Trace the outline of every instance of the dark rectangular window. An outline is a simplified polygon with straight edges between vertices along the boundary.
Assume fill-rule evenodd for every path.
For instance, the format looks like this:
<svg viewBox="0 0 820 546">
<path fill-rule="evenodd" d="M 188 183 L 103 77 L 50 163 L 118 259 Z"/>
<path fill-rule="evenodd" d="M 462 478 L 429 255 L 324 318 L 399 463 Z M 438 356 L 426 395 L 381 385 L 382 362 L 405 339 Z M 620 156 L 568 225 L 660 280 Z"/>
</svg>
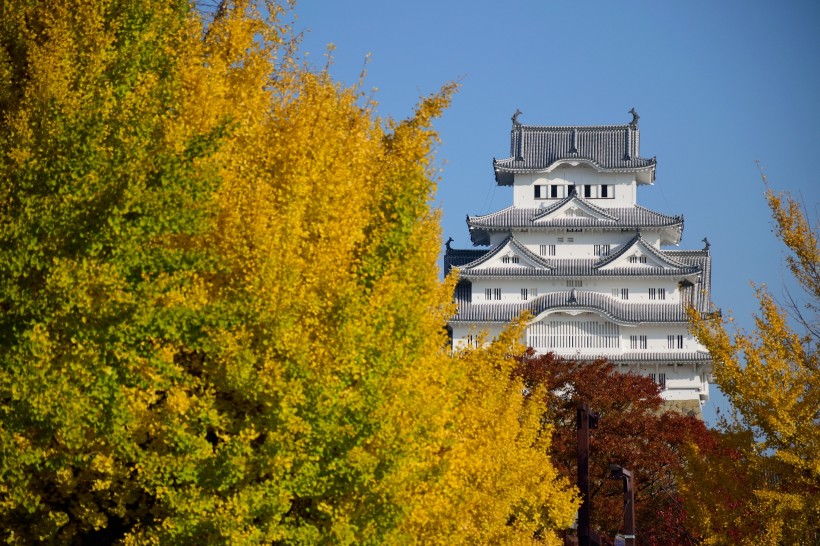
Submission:
<svg viewBox="0 0 820 546">
<path fill-rule="evenodd" d="M 657 383 L 662 390 L 666 390 L 666 374 L 664 373 L 657 374 L 653 373 L 650 373 L 649 376 L 652 380 Z"/>
<path fill-rule="evenodd" d="M 603 198 L 607 198 L 608 196 L 608 186 L 606 185 L 601 185 L 600 188 L 600 196 Z"/>
<path fill-rule="evenodd" d="M 666 293 L 665 288 L 649 288 L 649 300 L 666 300 Z"/>
<path fill-rule="evenodd" d="M 501 300 L 501 288 L 486 288 L 485 291 L 485 299 L 489 301 L 490 300 Z"/>
<path fill-rule="evenodd" d="M 587 184 L 583 186 L 583 196 L 586 198 L 592 198 L 593 196 L 592 185 Z"/>
<path fill-rule="evenodd" d="M 684 335 L 667 335 L 668 346 L 667 344 L 668 349 L 683 349 L 684 345 Z"/>
</svg>

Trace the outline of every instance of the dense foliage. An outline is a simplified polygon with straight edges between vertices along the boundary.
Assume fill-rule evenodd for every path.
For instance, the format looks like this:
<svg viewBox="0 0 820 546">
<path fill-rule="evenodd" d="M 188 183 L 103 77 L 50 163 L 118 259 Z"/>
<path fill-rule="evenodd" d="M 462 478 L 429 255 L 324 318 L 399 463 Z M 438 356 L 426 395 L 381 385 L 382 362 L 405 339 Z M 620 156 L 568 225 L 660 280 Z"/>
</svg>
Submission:
<svg viewBox="0 0 820 546">
<path fill-rule="evenodd" d="M 623 530 L 623 502 L 622 481 L 610 479 L 610 463 L 632 470 L 635 483 L 636 526 L 640 544 L 663 546 L 698 544 L 698 535 L 689 527 L 679 492 L 679 476 L 684 468 L 684 451 L 690 443 L 698 444 L 711 439 L 707 429 L 699 418 L 664 409 L 658 385 L 649 377 L 632 373 L 621 373 L 608 361 L 581 362 L 563 359 L 550 353 L 545 355 L 530 354 L 521 359 L 516 371 L 528 388 L 547 387 L 540 394 L 546 409 L 545 421 L 555 426 L 551 451 L 551 457 L 560 473 L 574 481 L 577 475 L 577 440 L 576 411 L 580 403 L 587 403 L 590 412 L 599 414 L 598 428 L 590 431 L 590 493 L 592 526 L 605 536 L 612 537 Z"/>
<path fill-rule="evenodd" d="M 796 201 L 789 196 L 767 191 L 767 198 L 775 223 L 776 232 L 788 249 L 787 264 L 806 296 L 792 296 L 788 307 L 782 307 L 765 287 L 757 288 L 760 307 L 753 332 L 730 331 L 731 320 L 692 312 L 695 333 L 711 352 L 715 361 L 715 381 L 730 401 L 735 411 L 734 418 L 725 424 L 725 434 L 708 450 L 692 450 L 693 474 L 687 496 L 693 519 L 701 528 L 709 544 L 813 544 L 820 541 L 820 428 L 820 328 L 816 314 L 820 305 L 820 252 L 817 229 Z"/>
<path fill-rule="evenodd" d="M 251 4 L 226 2 L 206 19 L 185 0 L 126 0 L 46 2 L 18 0 L 4 3 L 0 20 L 0 463 L 0 538 L 8 543 L 241 544 L 270 543 L 554 543 L 553 530 L 567 527 L 578 504 L 566 481 L 559 479 L 547 456 L 550 430 L 541 426 L 539 407 L 523 397 L 521 380 L 511 377 L 518 330 L 512 330 L 486 350 L 450 355 L 443 330 L 453 284 L 438 281 L 439 221 L 429 205 L 434 186 L 432 121 L 447 106 L 453 86 L 422 100 L 411 118 L 398 122 L 380 119 L 358 90 L 337 85 L 326 71 L 309 71 L 296 61 L 297 48 L 278 5 L 267 5 L 264 18 Z"/>
</svg>

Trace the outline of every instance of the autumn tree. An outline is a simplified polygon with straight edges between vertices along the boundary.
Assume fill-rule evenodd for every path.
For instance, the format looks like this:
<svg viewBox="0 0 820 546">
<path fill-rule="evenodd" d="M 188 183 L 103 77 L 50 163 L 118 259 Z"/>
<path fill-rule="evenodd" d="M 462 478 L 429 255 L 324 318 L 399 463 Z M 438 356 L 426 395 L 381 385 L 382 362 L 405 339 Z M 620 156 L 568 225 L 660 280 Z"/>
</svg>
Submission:
<svg viewBox="0 0 820 546">
<path fill-rule="evenodd" d="M 610 478 L 610 463 L 632 470 L 635 482 L 636 520 L 640 544 L 664 546 L 698 544 L 698 536 L 687 526 L 686 515 L 678 489 L 678 476 L 684 465 L 683 449 L 691 442 L 699 443 L 708 438 L 706 427 L 699 418 L 665 410 L 658 386 L 651 378 L 633 373 L 620 373 L 613 364 L 603 359 L 592 362 L 567 360 L 552 354 L 538 355 L 530 352 L 520 360 L 515 373 L 523 378 L 528 388 L 547 387 L 538 393 L 546 410 L 545 421 L 554 424 L 555 428 L 550 453 L 559 473 L 574 481 L 577 475 L 577 444 L 576 409 L 580 403 L 587 403 L 591 412 L 599 414 L 599 426 L 590 433 L 590 496 L 592 512 L 592 523 L 603 535 L 612 537 L 623 528 L 623 495 L 621 482 Z"/>
<path fill-rule="evenodd" d="M 735 530 L 734 544 L 803 544 L 816 542 L 820 515 L 820 376 L 820 330 L 816 313 L 820 304 L 820 253 L 817 228 L 795 198 L 768 190 L 766 195 L 778 236 L 788 248 L 786 263 L 806 297 L 792 296 L 787 307 L 780 305 L 764 285 L 756 288 L 761 312 L 755 316 L 755 331 L 747 332 L 732 328 L 732 319 L 691 312 L 694 332 L 713 355 L 715 382 L 727 396 L 734 410 L 734 419 L 727 422 L 723 448 L 735 454 L 734 465 L 696 464 L 703 455 L 695 452 L 694 477 L 687 495 L 696 521 L 712 544 L 729 544 L 725 529 Z M 723 499 L 708 489 L 716 482 L 735 480 L 738 475 L 747 476 L 750 494 L 734 494 L 734 504 L 727 508 Z"/>
<path fill-rule="evenodd" d="M 8 543 L 151 544 L 555 543 L 554 530 L 567 526 L 577 506 L 571 487 L 556 474 L 546 454 L 550 439 L 518 378 L 511 378 L 516 329 L 485 350 L 454 354 L 445 349 L 444 324 L 451 313 L 452 283 L 440 283 L 436 263 L 440 245 L 437 213 L 429 208 L 435 185 L 433 121 L 449 103 L 453 85 L 421 100 L 409 120 L 380 119 L 360 90 L 335 83 L 327 71 L 304 68 L 281 5 L 225 1 L 213 15 L 199 14 L 187 0 L 41 1 L 4 2 L 0 19 L 0 443 L 0 537 Z"/>
</svg>

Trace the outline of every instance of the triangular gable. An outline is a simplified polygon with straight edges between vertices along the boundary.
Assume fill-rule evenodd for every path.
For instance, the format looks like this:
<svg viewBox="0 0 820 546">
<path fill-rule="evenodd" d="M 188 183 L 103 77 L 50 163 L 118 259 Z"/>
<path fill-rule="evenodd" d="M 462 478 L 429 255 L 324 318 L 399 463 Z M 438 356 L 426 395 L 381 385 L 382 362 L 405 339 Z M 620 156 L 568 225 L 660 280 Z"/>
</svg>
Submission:
<svg viewBox="0 0 820 546">
<path fill-rule="evenodd" d="M 529 250 L 511 235 L 495 248 L 489 251 L 480 258 L 464 266 L 461 270 L 462 275 L 472 271 L 499 269 L 554 269 L 550 264 Z"/>
<path fill-rule="evenodd" d="M 637 234 L 634 238 L 616 253 L 601 260 L 593 268 L 603 271 L 628 268 L 633 269 L 669 269 L 689 271 L 694 268 L 661 253 Z"/>
<path fill-rule="evenodd" d="M 607 222 L 614 222 L 618 219 L 603 209 L 592 204 L 576 195 L 572 195 L 548 208 L 533 217 L 533 224 L 545 223 L 556 220 L 575 219 L 595 220 Z"/>
</svg>

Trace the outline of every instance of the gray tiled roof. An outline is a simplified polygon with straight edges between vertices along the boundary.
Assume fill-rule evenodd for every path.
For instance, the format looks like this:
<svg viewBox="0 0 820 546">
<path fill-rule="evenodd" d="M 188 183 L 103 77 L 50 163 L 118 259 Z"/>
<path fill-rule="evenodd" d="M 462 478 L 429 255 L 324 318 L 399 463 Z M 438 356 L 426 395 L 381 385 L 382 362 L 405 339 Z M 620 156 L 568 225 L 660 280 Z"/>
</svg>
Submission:
<svg viewBox="0 0 820 546">
<path fill-rule="evenodd" d="M 542 258 L 532 253 L 511 236 L 493 249 L 487 251 L 475 250 L 448 249 L 444 257 L 445 275 L 454 267 L 460 268 L 460 276 L 465 279 L 476 278 L 564 277 L 655 277 L 688 276 L 707 273 L 710 262 L 708 250 L 658 250 L 648 243 L 638 234 L 613 255 L 601 258 L 578 259 Z M 530 257 L 537 264 L 544 264 L 543 268 L 537 268 L 522 266 L 511 267 L 507 266 L 486 268 L 480 266 L 503 249 L 509 241 L 526 256 Z M 616 269 L 600 269 L 604 266 L 616 260 L 638 245 L 644 252 L 654 256 L 664 263 L 667 267 L 651 266 L 620 267 Z"/>
<path fill-rule="evenodd" d="M 460 270 L 460 277 L 467 278 L 544 277 L 670 277 L 692 275 L 701 271 L 695 266 L 686 266 L 678 268 L 646 267 L 632 267 L 604 270 L 598 269 L 599 261 L 595 259 L 554 259 L 550 262 L 552 269 L 536 270 L 529 268 L 496 267 L 492 268 L 473 268 L 471 264 L 462 266 Z"/>
<path fill-rule="evenodd" d="M 677 260 L 669 254 L 655 248 L 644 240 L 639 233 L 625 244 L 616 252 L 609 256 L 602 259 L 596 264 L 595 268 L 601 268 L 617 260 L 625 254 L 637 248 L 646 254 L 651 255 L 663 263 L 669 268 L 685 272 L 682 274 L 688 274 L 697 272 L 698 268 L 683 263 Z M 646 268 L 649 269 L 665 269 L 663 268 Z"/>
<path fill-rule="evenodd" d="M 463 300 L 459 301 L 458 310 L 450 322 L 485 323 L 504 323 L 512 321 L 525 310 L 536 316 L 548 310 L 563 309 L 577 311 L 595 311 L 618 323 L 630 324 L 683 323 L 688 321 L 683 306 L 679 303 L 632 303 L 616 299 L 609 295 L 597 292 L 575 290 L 574 302 L 571 297 L 572 291 L 551 292 L 529 301 L 517 303 L 471 303 Z"/>
<path fill-rule="evenodd" d="M 576 353 L 571 355 L 567 355 L 556 353 L 563 358 L 579 361 L 593 361 L 599 358 L 603 357 L 614 363 L 621 364 L 650 362 L 663 364 L 667 363 L 671 364 L 678 363 L 710 363 L 712 359 L 709 353 L 701 351 L 690 351 L 686 352 L 680 351 L 671 352 L 641 351 L 634 351 L 617 354 L 613 353 L 608 353 L 603 355 L 599 354 Z"/>
<path fill-rule="evenodd" d="M 664 251 L 664 254 L 669 255 L 680 262 L 691 266 L 700 268 L 702 272 L 697 283 L 683 290 L 682 298 L 701 312 L 713 312 L 711 298 L 711 256 L 708 249 L 700 250 L 670 250 Z"/>
<path fill-rule="evenodd" d="M 444 275 L 448 275 L 452 268 L 459 268 L 478 259 L 490 251 L 482 249 L 478 250 L 472 249 L 454 249 L 448 248 L 445 253 L 444 258 Z"/>
<path fill-rule="evenodd" d="M 594 165 L 598 170 L 611 172 L 636 171 L 654 171 L 656 158 L 640 158 L 640 132 L 636 125 L 576 126 L 539 126 L 514 124 L 511 133 L 511 157 L 493 161 L 496 179 L 498 185 L 512 185 L 512 173 L 544 171 L 557 162 L 563 160 L 581 161 Z"/>
<path fill-rule="evenodd" d="M 510 235 L 503 241 L 494 248 L 483 254 L 474 261 L 465 265 L 465 268 L 476 268 L 497 255 L 508 245 L 509 245 L 520 255 L 525 257 L 532 265 L 503 268 L 511 270 L 519 270 L 522 272 L 529 272 L 532 274 L 538 274 L 543 269 L 552 269 L 553 267 L 547 260 L 535 254 L 515 239 L 514 235 Z"/>
<path fill-rule="evenodd" d="M 467 217 L 467 223 L 470 230 L 471 239 L 474 245 L 489 245 L 489 231 L 507 231 L 511 229 L 550 230 L 557 228 L 579 228 L 608 230 L 639 229 L 673 227 L 683 230 L 683 216 L 671 216 L 656 212 L 639 205 L 625 207 L 600 209 L 615 220 L 584 217 L 568 218 L 564 217 L 547 220 L 541 219 L 552 211 L 574 198 L 588 206 L 597 209 L 600 208 L 577 196 L 570 196 L 547 208 L 517 208 L 513 206 L 485 215 Z"/>
</svg>

